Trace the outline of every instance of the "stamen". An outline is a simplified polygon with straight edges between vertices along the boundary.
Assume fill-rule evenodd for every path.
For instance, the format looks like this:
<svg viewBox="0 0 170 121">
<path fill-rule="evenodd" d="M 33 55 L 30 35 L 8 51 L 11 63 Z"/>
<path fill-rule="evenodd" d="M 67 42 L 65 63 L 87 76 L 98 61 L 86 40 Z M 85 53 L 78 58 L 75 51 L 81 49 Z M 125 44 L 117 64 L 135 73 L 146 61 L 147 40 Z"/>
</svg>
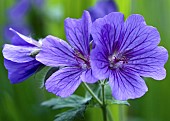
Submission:
<svg viewBox="0 0 170 121">
<path fill-rule="evenodd" d="M 126 57 L 121 55 L 121 57 L 119 54 L 119 56 L 115 54 L 114 54 L 110 56 L 109 55 L 108 61 L 109 59 L 109 67 L 112 69 L 121 68 L 123 65 L 128 63 L 127 58 Z"/>
<path fill-rule="evenodd" d="M 84 69 L 90 68 L 90 66 L 89 57 L 85 57 L 77 50 L 75 50 L 75 58 L 78 62 L 79 63 L 81 68 Z"/>
</svg>

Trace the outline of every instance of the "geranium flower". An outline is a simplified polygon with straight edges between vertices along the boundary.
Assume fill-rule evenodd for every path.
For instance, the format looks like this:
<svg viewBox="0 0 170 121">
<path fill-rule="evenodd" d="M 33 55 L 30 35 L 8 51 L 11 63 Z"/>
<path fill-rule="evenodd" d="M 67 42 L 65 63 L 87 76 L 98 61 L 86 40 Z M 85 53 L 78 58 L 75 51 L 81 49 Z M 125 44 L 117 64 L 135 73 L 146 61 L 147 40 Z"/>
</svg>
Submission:
<svg viewBox="0 0 170 121">
<path fill-rule="evenodd" d="M 91 64 L 94 75 L 100 79 L 104 79 L 108 78 L 110 86 L 112 90 L 112 94 L 115 99 L 120 100 L 124 100 L 138 98 L 144 95 L 148 89 L 142 77 L 150 77 L 157 80 L 161 80 L 165 78 L 166 74 L 166 69 L 165 71 L 164 65 L 168 58 L 168 54 L 167 50 L 163 47 L 159 46 L 158 45 L 160 41 L 160 37 L 159 33 L 156 28 L 146 25 L 144 18 L 140 15 L 135 14 L 128 17 L 124 23 L 124 14 L 117 12 L 113 12 L 103 18 L 97 19 L 92 26 L 92 36 L 96 45 L 94 49 L 92 50 L 91 55 Z"/>
<path fill-rule="evenodd" d="M 12 84 L 18 83 L 23 81 L 29 77 L 36 72 L 39 67 L 43 65 L 39 62 L 35 60 L 35 53 L 38 53 L 41 47 L 41 41 L 38 42 L 34 40 L 31 38 L 25 36 L 10 28 L 10 29 L 15 35 L 11 40 L 12 45 L 10 44 L 5 44 L 3 49 L 4 63 L 5 66 L 8 71 L 8 77 Z"/>
<path fill-rule="evenodd" d="M 44 0 L 17 0 L 13 6 L 7 10 L 7 22 L 4 28 L 4 40 L 10 40 L 13 36 L 14 35 L 13 32 L 10 31 L 9 28 L 10 27 L 21 33 L 26 35 L 29 34 L 32 28 L 29 24 L 27 20 L 26 22 L 27 17 L 29 17 L 29 13 L 36 8 L 36 10 L 41 10 L 44 4 Z"/>
<path fill-rule="evenodd" d="M 96 5 L 90 8 L 88 9 L 90 10 L 88 10 L 91 16 L 92 20 L 93 21 L 94 21 L 99 18 L 101 18 L 108 14 L 112 12 L 116 12 L 117 10 L 117 6 L 115 2 L 113 1 L 115 0 L 98 0 L 96 4 L 94 4 Z"/>
<path fill-rule="evenodd" d="M 43 42 L 42 48 L 40 52 L 36 57 L 37 60 L 48 66 L 57 67 L 59 66 L 64 67 L 51 75 L 47 80 L 45 84 L 46 89 L 50 92 L 62 97 L 66 97 L 72 94 L 78 87 L 82 81 L 90 83 L 94 83 L 98 80 L 93 76 L 89 60 L 90 52 L 90 37 L 91 19 L 89 13 L 85 11 L 81 19 L 75 19 L 67 18 L 65 21 L 65 28 L 67 40 L 69 41 L 70 45 L 66 42 L 65 41 L 58 38 L 52 36 L 48 36 Z"/>
<path fill-rule="evenodd" d="M 44 4 L 44 0 L 18 0 L 8 11 L 8 18 L 12 21 L 10 22 L 17 23 L 19 24 L 18 20 L 19 21 L 22 23 L 26 21 L 24 20 L 25 18 L 29 13 L 29 11 L 35 7 L 35 8 L 40 9 L 42 8 Z"/>
</svg>

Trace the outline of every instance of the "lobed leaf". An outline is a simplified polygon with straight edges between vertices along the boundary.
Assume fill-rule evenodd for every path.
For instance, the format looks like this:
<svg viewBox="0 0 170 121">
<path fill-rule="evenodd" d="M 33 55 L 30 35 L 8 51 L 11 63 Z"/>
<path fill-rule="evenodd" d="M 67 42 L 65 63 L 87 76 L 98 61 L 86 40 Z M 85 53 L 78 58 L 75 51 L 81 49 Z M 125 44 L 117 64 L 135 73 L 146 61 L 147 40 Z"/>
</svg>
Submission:
<svg viewBox="0 0 170 121">
<path fill-rule="evenodd" d="M 54 98 L 44 102 L 40 105 L 43 105 L 41 106 L 52 107 L 52 109 L 56 109 L 67 108 L 76 108 L 82 106 L 80 105 L 84 105 L 91 99 L 89 98 L 85 98 L 75 95 L 73 95 L 67 98 Z"/>
<path fill-rule="evenodd" d="M 82 118 L 84 115 L 84 113 L 86 109 L 86 105 L 83 105 L 83 106 L 69 110 L 67 111 L 56 115 L 56 119 L 53 121 L 72 121 L 78 118 Z"/>
</svg>

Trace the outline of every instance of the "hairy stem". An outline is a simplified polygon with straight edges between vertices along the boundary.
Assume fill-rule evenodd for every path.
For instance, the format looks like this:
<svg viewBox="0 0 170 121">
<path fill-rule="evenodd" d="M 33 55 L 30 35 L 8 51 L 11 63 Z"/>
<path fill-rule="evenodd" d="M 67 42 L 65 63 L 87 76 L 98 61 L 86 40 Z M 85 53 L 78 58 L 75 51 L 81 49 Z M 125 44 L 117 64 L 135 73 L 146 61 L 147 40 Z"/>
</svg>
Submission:
<svg viewBox="0 0 170 121">
<path fill-rule="evenodd" d="M 84 82 L 82 83 L 86 89 L 97 102 L 98 102 L 101 107 L 103 115 L 103 121 L 107 121 L 107 115 L 109 120 L 109 121 L 113 121 L 111 113 L 109 109 L 107 109 L 107 105 L 105 99 L 105 90 L 104 86 L 105 86 L 104 82 L 101 82 L 101 87 L 102 101 L 97 97 L 88 85 Z"/>
<path fill-rule="evenodd" d="M 94 93 L 90 88 L 84 81 L 83 84 L 84 86 L 94 99 L 98 102 L 101 107 L 103 104 L 101 101 Z"/>
<path fill-rule="evenodd" d="M 105 87 L 104 83 L 101 84 L 102 90 L 102 106 L 101 106 L 103 114 L 103 121 L 107 121 L 107 111 L 106 106 L 107 106 L 105 102 L 105 92 L 104 85 Z"/>
</svg>

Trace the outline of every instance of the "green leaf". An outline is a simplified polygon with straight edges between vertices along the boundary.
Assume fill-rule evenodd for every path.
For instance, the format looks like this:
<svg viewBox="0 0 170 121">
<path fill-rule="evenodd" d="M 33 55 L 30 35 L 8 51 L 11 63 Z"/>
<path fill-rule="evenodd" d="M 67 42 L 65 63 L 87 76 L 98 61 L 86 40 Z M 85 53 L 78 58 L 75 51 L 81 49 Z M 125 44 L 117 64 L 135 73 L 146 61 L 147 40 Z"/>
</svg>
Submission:
<svg viewBox="0 0 170 121">
<path fill-rule="evenodd" d="M 118 104 L 121 105 L 126 105 L 130 106 L 130 105 L 127 101 L 123 101 L 111 99 L 107 99 L 106 101 L 108 105 Z"/>
<path fill-rule="evenodd" d="M 106 84 L 104 88 L 105 88 L 105 95 L 106 99 L 113 99 L 112 92 L 109 84 Z"/>
<path fill-rule="evenodd" d="M 99 83 L 96 83 L 92 84 L 88 84 L 88 85 L 90 88 L 94 93 L 97 97 L 100 97 L 101 85 L 100 87 Z M 100 107 L 100 106 L 96 100 L 92 98 L 91 94 L 86 90 L 85 96 L 88 100 L 88 98 L 92 99 L 87 103 L 89 103 L 88 106 L 91 107 Z"/>
<path fill-rule="evenodd" d="M 101 86 L 100 87 L 99 83 L 96 83 L 92 84 L 88 84 L 88 85 L 92 91 L 97 95 L 95 96 L 100 96 Z M 86 92 L 85 97 L 92 97 L 90 93 L 87 91 Z"/>
<path fill-rule="evenodd" d="M 55 109 L 69 108 L 73 108 L 71 109 L 66 109 L 66 111 L 56 115 L 56 117 L 55 121 L 71 121 L 75 119 L 76 118 L 82 118 L 87 106 L 88 106 L 91 99 L 91 97 L 85 98 L 82 97 L 77 95 L 73 95 L 67 98 L 59 98 L 61 97 L 51 99 L 42 103 L 41 105 L 49 107 L 52 107 L 50 108 L 57 110 Z"/>
<path fill-rule="evenodd" d="M 67 98 L 59 98 L 61 97 L 51 99 L 42 103 L 41 105 L 43 106 L 52 107 L 52 109 L 56 109 L 67 108 L 71 108 L 78 107 L 84 104 L 88 103 L 88 101 L 92 98 L 85 98 L 75 95 L 73 95 Z"/>
<path fill-rule="evenodd" d="M 59 70 L 59 67 L 53 67 L 51 68 L 47 68 L 49 69 L 44 72 L 47 72 L 43 75 L 45 75 L 43 78 L 41 88 L 43 88 L 47 79 L 54 73 Z"/>
<path fill-rule="evenodd" d="M 36 73 L 37 73 L 42 70 L 45 66 L 46 65 L 41 65 L 37 68 Z"/>
<path fill-rule="evenodd" d="M 44 79 L 45 81 L 54 73 L 59 70 L 59 67 L 54 67 L 50 68 L 46 74 Z"/>
<path fill-rule="evenodd" d="M 53 121 L 72 121 L 78 118 L 82 118 L 84 115 L 84 113 L 86 109 L 86 105 L 82 105 L 84 106 L 81 106 L 77 108 L 72 109 L 65 112 L 61 113 L 57 115 L 56 114 L 56 119 Z"/>
<path fill-rule="evenodd" d="M 123 101 L 115 100 L 112 95 L 111 89 L 109 84 L 106 84 L 105 87 L 105 91 L 106 103 L 109 105 L 117 104 L 122 105 L 120 104 L 127 105 L 129 106 L 130 105 L 127 101 Z"/>
</svg>

